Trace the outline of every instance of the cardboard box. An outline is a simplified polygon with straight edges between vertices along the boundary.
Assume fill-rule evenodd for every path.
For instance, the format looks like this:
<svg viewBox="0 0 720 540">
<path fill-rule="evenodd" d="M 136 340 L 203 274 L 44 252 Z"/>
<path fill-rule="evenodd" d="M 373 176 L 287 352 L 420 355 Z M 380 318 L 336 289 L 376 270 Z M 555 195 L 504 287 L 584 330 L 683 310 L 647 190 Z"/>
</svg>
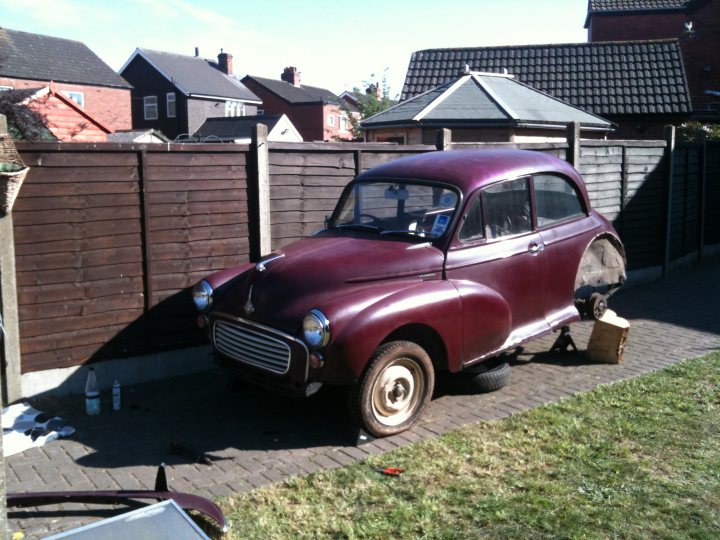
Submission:
<svg viewBox="0 0 720 540">
<path fill-rule="evenodd" d="M 629 331 L 629 322 L 625 319 L 618 317 L 614 311 L 607 309 L 602 318 L 595 321 L 589 342 L 585 353 L 586 358 L 594 362 L 603 363 L 620 364 L 623 359 L 623 354 Z"/>
</svg>

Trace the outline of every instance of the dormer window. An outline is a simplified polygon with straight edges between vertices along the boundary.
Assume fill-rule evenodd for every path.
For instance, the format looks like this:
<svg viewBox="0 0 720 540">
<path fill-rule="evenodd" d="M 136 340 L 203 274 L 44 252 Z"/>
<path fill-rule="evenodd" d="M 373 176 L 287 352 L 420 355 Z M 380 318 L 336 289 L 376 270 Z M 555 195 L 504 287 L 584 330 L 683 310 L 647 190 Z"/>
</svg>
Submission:
<svg viewBox="0 0 720 540">
<path fill-rule="evenodd" d="M 64 91 L 61 93 L 67 97 L 77 104 L 79 107 L 84 108 L 84 93 L 75 91 Z"/>
<path fill-rule="evenodd" d="M 225 117 L 232 117 L 245 116 L 245 106 L 244 102 L 240 101 L 233 100 L 229 100 L 225 102 Z"/>
</svg>

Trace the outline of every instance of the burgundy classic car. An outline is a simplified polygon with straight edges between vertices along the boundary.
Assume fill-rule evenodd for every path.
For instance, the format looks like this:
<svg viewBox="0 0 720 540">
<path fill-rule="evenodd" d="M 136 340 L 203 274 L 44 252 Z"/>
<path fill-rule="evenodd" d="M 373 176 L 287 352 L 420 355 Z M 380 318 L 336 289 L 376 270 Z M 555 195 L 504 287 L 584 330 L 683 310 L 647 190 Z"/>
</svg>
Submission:
<svg viewBox="0 0 720 540">
<path fill-rule="evenodd" d="M 566 326 L 584 316 L 601 316 L 608 296 L 625 280 L 625 258 L 622 244 L 612 226 L 590 206 L 586 190 L 578 173 L 568 163 L 542 153 L 516 150 L 438 151 L 401 159 L 367 170 L 346 187 L 324 230 L 271 254 L 256 264 L 248 264 L 213 274 L 194 287 L 193 296 L 220 362 L 245 379 L 283 391 L 309 395 L 324 384 L 349 386 L 351 414 L 363 428 L 376 437 L 397 433 L 415 425 L 432 395 L 437 373 L 470 373 L 480 388 L 491 389 L 504 385 L 510 368 L 495 358 L 528 340 Z"/>
</svg>

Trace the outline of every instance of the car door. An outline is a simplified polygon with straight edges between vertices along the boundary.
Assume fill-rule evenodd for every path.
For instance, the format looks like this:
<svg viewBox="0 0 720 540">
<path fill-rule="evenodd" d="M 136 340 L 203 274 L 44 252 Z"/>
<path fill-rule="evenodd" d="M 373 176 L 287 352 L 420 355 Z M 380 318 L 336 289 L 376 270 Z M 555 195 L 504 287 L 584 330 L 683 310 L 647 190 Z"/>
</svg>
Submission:
<svg viewBox="0 0 720 540">
<path fill-rule="evenodd" d="M 557 174 L 536 174 L 532 180 L 534 193 L 537 227 L 544 246 L 544 253 L 547 263 L 548 278 L 545 302 L 546 318 L 552 327 L 556 327 L 578 316 L 574 301 L 574 286 L 580 260 L 598 225 L 590 219 L 584 198 L 569 179 Z"/>
<path fill-rule="evenodd" d="M 531 199 L 530 179 L 526 177 L 497 183 L 481 190 L 468 200 L 455 238 L 446 258 L 446 277 L 458 284 L 463 304 L 464 354 L 466 363 L 501 348 L 508 347 L 547 330 L 544 305 L 546 277 L 546 268 L 542 238 L 534 229 Z"/>
</svg>

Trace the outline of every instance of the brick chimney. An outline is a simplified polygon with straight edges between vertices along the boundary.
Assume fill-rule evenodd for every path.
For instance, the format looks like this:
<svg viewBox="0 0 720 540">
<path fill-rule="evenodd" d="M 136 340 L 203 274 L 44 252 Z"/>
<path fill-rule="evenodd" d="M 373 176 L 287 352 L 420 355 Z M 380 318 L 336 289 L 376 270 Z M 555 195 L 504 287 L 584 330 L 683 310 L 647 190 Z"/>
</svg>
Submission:
<svg viewBox="0 0 720 540">
<path fill-rule="evenodd" d="M 373 83 L 375 84 L 371 84 L 367 87 L 366 92 L 369 95 L 374 95 L 377 99 L 381 99 L 382 97 L 382 90 L 379 84 L 377 83 Z"/>
<path fill-rule="evenodd" d="M 233 55 L 226 53 L 221 48 L 221 51 L 218 55 L 218 64 L 221 71 L 227 75 L 232 76 L 233 74 Z"/>
<path fill-rule="evenodd" d="M 294 86 L 299 87 L 301 83 L 301 79 L 300 78 L 301 74 L 296 67 L 286 67 L 283 72 L 280 79 Z"/>
</svg>

